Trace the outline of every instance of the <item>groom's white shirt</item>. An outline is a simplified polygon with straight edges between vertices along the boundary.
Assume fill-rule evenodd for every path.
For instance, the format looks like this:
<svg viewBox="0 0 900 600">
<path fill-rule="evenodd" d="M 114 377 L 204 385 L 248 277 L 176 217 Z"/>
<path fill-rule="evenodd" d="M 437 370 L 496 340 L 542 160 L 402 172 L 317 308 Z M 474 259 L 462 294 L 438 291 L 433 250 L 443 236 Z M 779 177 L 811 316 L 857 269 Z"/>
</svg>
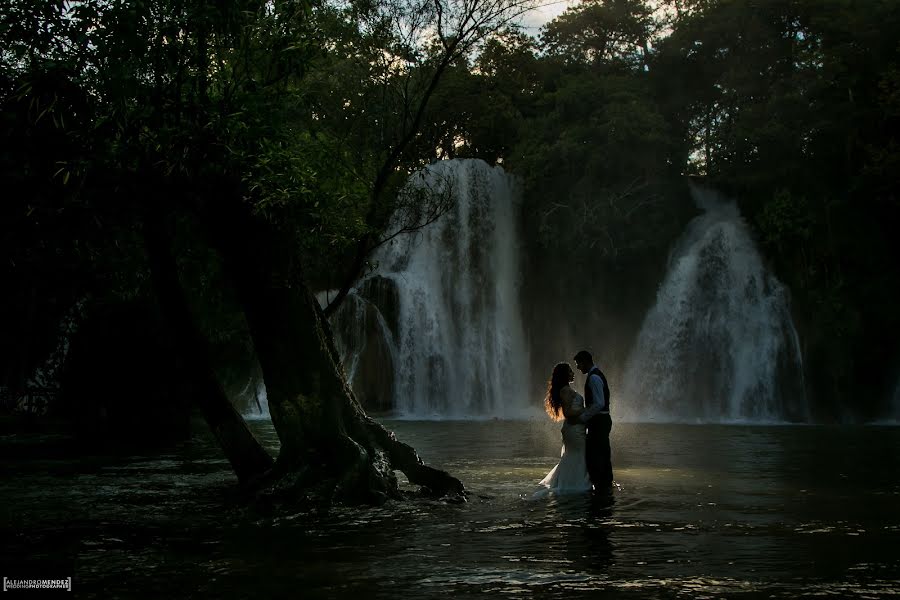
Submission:
<svg viewBox="0 0 900 600">
<path fill-rule="evenodd" d="M 589 375 L 586 385 L 591 387 L 593 402 L 591 406 L 587 407 L 580 416 L 581 422 L 586 422 L 598 414 L 609 414 L 609 410 L 603 410 L 607 405 L 607 400 L 604 392 L 602 380 L 599 375 L 593 373 Z M 592 365 L 591 370 L 597 366 Z"/>
</svg>

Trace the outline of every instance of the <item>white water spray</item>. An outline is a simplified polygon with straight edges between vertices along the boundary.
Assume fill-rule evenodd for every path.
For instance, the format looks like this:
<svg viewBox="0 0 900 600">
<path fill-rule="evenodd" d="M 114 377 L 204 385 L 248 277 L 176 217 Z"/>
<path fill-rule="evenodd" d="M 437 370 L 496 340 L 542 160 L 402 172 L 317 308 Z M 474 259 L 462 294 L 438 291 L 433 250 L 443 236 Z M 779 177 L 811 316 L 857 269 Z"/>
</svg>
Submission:
<svg viewBox="0 0 900 600">
<path fill-rule="evenodd" d="M 267 399 L 267 392 L 264 382 L 251 379 L 248 383 L 247 388 L 241 393 L 251 396 L 247 402 L 247 408 L 243 415 L 246 420 L 267 420 L 271 419 Z"/>
<path fill-rule="evenodd" d="M 537 403 L 528 398 L 528 357 L 521 320 L 518 291 L 520 274 L 519 241 L 515 213 L 519 193 L 513 180 L 499 167 L 492 168 L 481 160 L 441 161 L 417 174 L 409 184 L 443 192 L 450 191 L 455 199 L 449 212 L 419 232 L 394 241 L 378 254 L 379 275 L 395 283 L 398 293 L 394 406 L 399 416 L 413 418 L 519 417 L 532 413 Z"/>
<path fill-rule="evenodd" d="M 616 414 L 627 420 L 693 422 L 776 422 L 809 419 L 803 390 L 801 357 L 798 336 L 790 315 L 787 289 L 767 271 L 734 202 L 725 202 L 704 190 L 692 189 L 696 202 L 705 212 L 692 221 L 674 249 L 667 274 L 657 294 L 657 301 L 646 317 L 627 365 L 621 402 L 616 407 Z"/>
</svg>

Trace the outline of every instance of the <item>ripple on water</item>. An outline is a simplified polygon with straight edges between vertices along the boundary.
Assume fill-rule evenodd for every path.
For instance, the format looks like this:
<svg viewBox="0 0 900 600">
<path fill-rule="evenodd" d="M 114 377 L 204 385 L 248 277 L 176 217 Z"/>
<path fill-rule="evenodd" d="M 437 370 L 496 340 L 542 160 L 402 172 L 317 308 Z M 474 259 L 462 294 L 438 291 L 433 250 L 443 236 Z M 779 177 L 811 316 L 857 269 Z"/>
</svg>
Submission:
<svg viewBox="0 0 900 600">
<path fill-rule="evenodd" d="M 472 492 L 468 503 L 458 505 L 434 501 L 391 503 L 374 509 L 340 508 L 316 517 L 300 512 L 263 517 L 245 512 L 234 503 L 234 477 L 225 461 L 206 440 L 179 452 L 110 460 L 2 461 L 16 477 L 2 479 L 4 564 L 59 564 L 72 571 L 88 597 L 126 597 L 137 588 L 162 597 L 210 595 L 217 597 L 280 596 L 286 589 L 303 590 L 304 597 L 481 597 L 492 594 L 560 598 L 604 596 L 687 598 L 747 596 L 786 598 L 820 595 L 874 597 L 900 594 L 900 511 L 895 510 L 900 460 L 900 429 L 852 432 L 823 428 L 616 426 L 613 442 L 618 488 L 612 498 L 572 497 L 529 498 L 538 481 L 558 460 L 558 429 L 555 425 L 500 423 L 461 424 L 402 422 L 396 425 L 398 436 L 420 449 L 427 460 L 460 476 Z M 871 451 L 885 458 L 879 465 L 867 459 Z"/>
</svg>

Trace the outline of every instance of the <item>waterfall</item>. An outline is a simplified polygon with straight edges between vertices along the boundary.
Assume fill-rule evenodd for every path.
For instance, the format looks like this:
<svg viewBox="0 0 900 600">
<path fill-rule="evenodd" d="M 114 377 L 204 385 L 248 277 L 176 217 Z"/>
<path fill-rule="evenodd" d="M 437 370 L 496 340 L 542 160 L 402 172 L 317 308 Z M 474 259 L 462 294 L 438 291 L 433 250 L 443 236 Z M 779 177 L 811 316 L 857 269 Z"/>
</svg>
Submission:
<svg viewBox="0 0 900 600">
<path fill-rule="evenodd" d="M 242 416 L 248 420 L 267 420 L 271 418 L 267 400 L 267 393 L 264 381 L 251 379 L 242 393 L 251 397 L 245 402 L 247 407 Z"/>
<path fill-rule="evenodd" d="M 331 319 L 332 328 L 335 333 L 335 346 L 340 356 L 346 378 L 358 399 L 368 411 L 383 413 L 393 412 L 397 357 L 395 334 L 384 315 L 395 315 L 397 303 L 397 293 L 393 282 L 374 274 L 359 284 L 346 298 Z M 318 296 L 322 305 L 327 304 L 328 293 Z"/>
<path fill-rule="evenodd" d="M 384 289 L 386 281 L 395 288 L 395 306 L 386 309 L 394 312 L 385 325 L 395 329 L 393 408 L 399 416 L 413 418 L 520 417 L 530 413 L 538 402 L 528 398 L 528 359 L 521 320 L 518 293 L 520 272 L 518 232 L 514 215 L 519 193 L 513 180 L 499 167 L 492 168 L 481 160 L 454 160 L 438 162 L 414 176 L 408 185 L 440 194 L 452 194 L 451 208 L 436 221 L 417 232 L 394 240 L 377 253 L 379 288 Z M 365 280 L 356 290 L 365 288 Z"/>
<path fill-rule="evenodd" d="M 799 339 L 790 314 L 787 289 L 765 267 L 735 203 L 722 200 L 706 190 L 692 189 L 696 203 L 704 212 L 690 223 L 670 256 L 669 270 L 659 289 L 655 306 L 648 312 L 626 366 L 621 402 L 616 405 L 616 413 L 627 420 L 695 422 L 772 422 L 808 420 L 808 410 L 804 396 Z"/>
</svg>

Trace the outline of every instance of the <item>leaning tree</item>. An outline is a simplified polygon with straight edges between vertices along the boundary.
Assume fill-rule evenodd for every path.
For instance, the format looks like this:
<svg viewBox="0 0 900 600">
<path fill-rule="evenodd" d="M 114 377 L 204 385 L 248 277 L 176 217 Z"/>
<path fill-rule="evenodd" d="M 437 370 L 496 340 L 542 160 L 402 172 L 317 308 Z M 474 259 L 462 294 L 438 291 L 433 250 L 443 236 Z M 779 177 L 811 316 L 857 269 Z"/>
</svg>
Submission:
<svg viewBox="0 0 900 600">
<path fill-rule="evenodd" d="M 57 161 L 56 177 L 64 193 L 98 218 L 139 232 L 145 243 L 134 255 L 148 264 L 155 294 L 193 379 L 195 400 L 241 481 L 261 488 L 339 500 L 374 502 L 400 495 L 395 470 L 430 494 L 464 494 L 463 484 L 449 474 L 424 464 L 413 449 L 366 415 L 348 387 L 327 319 L 364 271 L 370 252 L 391 236 L 426 225 L 446 210 L 446 199 L 400 194 L 408 174 L 428 161 L 419 136 L 428 104 L 449 66 L 476 48 L 482 39 L 526 10 L 531 0 L 407 0 L 337 4 L 309 1 L 212 3 L 205 0 L 156 0 L 149 2 L 41 2 L 13 0 L 5 15 L 2 61 L 5 100 L 35 107 L 30 81 L 49 72 L 75 86 L 87 102 L 75 115 L 53 95 L 30 119 L 51 121 L 83 150 Z M 185 279 L 176 249 L 186 221 L 195 224 L 187 243 L 213 247 L 235 292 L 265 381 L 273 424 L 282 445 L 273 462 L 231 405 L 213 369 L 208 345 L 188 296 L 197 283 Z M 338 293 L 323 311 L 307 282 L 310 273 L 323 271 L 323 265 L 343 264 Z M 385 233 L 389 221 L 398 227 Z"/>
</svg>

